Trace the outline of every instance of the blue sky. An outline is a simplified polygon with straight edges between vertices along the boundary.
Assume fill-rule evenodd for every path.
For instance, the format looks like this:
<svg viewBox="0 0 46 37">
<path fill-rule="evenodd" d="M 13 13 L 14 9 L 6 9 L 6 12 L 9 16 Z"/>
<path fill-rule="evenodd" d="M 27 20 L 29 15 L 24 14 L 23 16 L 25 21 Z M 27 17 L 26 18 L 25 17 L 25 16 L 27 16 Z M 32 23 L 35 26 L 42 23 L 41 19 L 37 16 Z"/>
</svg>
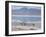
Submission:
<svg viewBox="0 0 46 37">
<path fill-rule="evenodd" d="M 41 15 L 41 7 L 29 6 L 12 6 L 12 14 L 15 15 L 28 15 L 26 14 L 31 15 Z"/>
</svg>

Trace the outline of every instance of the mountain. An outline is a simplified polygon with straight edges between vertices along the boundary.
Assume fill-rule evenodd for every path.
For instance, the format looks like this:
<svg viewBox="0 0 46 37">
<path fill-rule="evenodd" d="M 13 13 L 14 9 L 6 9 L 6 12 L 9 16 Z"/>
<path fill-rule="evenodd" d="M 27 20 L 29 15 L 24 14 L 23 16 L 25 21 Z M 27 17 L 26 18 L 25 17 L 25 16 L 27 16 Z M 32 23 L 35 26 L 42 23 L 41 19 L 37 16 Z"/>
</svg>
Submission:
<svg viewBox="0 0 46 37">
<path fill-rule="evenodd" d="M 14 10 L 12 10 L 12 14 L 15 15 L 25 15 L 23 14 L 28 15 L 41 15 L 41 9 L 33 8 L 27 9 L 29 8 L 24 7 L 23 8 Z"/>
</svg>

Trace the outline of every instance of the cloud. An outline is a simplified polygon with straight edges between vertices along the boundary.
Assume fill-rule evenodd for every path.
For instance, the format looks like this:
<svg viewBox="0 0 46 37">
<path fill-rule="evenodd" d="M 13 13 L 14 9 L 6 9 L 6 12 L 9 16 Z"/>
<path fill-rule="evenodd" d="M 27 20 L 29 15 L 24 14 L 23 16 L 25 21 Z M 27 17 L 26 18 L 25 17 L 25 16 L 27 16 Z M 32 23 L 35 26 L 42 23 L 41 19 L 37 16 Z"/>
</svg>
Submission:
<svg viewBox="0 0 46 37">
<path fill-rule="evenodd" d="M 32 8 L 37 9 L 41 9 L 41 7 L 31 6 L 16 6 L 12 5 L 12 9 L 20 9 L 26 7 L 24 8 L 31 9 Z"/>
<path fill-rule="evenodd" d="M 12 6 L 12 9 L 20 9 L 24 7 L 16 6 Z"/>
<path fill-rule="evenodd" d="M 41 9 L 41 7 L 30 6 L 25 8 L 31 9 L 29 8 L 40 9 Z"/>
</svg>

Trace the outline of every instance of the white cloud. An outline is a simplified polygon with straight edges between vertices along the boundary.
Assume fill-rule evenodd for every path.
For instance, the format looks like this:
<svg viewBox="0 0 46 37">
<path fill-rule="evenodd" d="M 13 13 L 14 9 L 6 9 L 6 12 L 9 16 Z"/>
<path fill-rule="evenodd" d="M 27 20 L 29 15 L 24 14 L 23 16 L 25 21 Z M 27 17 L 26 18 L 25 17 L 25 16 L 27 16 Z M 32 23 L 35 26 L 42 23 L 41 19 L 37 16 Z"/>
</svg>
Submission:
<svg viewBox="0 0 46 37">
<path fill-rule="evenodd" d="M 25 6 L 26 8 L 31 9 L 29 8 L 41 9 L 41 7 L 29 6 Z M 24 6 L 12 6 L 13 9 L 20 9 L 24 7 Z"/>
<path fill-rule="evenodd" d="M 42 8 L 38 7 L 30 6 L 32 7 L 27 7 L 28 9 L 33 8 L 37 9 L 41 9 Z"/>
<path fill-rule="evenodd" d="M 17 6 L 19 7 L 16 6 L 11 7 L 14 9 L 19 9 L 24 8 L 22 7 Z"/>
</svg>

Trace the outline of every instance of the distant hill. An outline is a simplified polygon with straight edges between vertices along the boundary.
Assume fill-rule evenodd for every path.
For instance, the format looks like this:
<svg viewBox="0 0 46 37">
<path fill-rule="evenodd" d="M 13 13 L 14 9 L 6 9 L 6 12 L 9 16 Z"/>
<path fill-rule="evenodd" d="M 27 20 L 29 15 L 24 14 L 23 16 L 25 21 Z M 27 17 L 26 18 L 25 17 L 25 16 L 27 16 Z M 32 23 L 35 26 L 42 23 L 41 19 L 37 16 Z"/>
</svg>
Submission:
<svg viewBox="0 0 46 37">
<path fill-rule="evenodd" d="M 15 15 L 28 15 L 26 14 L 31 15 L 41 15 L 41 9 L 33 8 L 29 8 L 29 9 L 25 7 L 18 9 L 12 9 L 12 14 Z"/>
</svg>

